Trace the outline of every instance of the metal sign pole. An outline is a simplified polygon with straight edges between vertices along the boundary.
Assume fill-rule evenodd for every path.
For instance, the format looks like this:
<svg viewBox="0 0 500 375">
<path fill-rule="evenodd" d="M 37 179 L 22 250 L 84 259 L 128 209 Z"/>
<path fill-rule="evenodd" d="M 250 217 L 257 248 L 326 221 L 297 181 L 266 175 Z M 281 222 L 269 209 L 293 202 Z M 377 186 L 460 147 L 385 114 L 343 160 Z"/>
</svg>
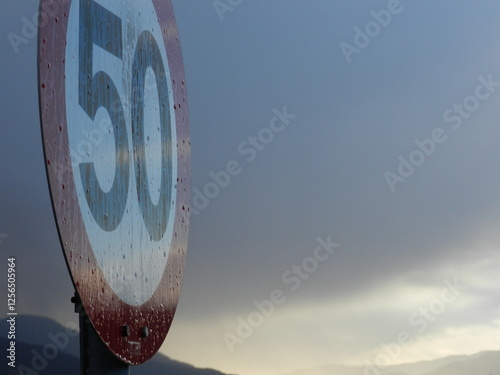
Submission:
<svg viewBox="0 0 500 375">
<path fill-rule="evenodd" d="M 80 361 L 81 375 L 130 375 L 130 370 L 129 365 L 119 360 L 104 344 L 92 325 L 84 309 L 80 299 L 75 291 L 75 295 L 71 300 L 75 305 L 75 312 L 79 314 L 80 340 Z"/>
</svg>

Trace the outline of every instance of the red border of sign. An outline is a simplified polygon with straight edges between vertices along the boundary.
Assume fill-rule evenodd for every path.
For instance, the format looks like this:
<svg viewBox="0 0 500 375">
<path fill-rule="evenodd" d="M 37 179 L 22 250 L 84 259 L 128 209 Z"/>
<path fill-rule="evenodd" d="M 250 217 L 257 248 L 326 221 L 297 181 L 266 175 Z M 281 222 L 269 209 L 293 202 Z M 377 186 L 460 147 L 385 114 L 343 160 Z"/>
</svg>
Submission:
<svg viewBox="0 0 500 375">
<path fill-rule="evenodd" d="M 39 101 L 46 166 L 53 208 L 57 223 L 59 235 L 72 280 L 92 324 L 108 348 L 121 360 L 132 365 L 141 364 L 148 360 L 158 351 L 168 332 L 176 309 L 181 287 L 188 238 L 190 194 L 190 141 L 188 107 L 183 64 L 177 27 L 171 0 L 152 0 L 158 16 L 168 57 L 172 82 L 177 134 L 178 170 L 176 211 L 173 240 L 164 274 L 158 287 L 151 299 L 140 306 L 130 306 L 119 299 L 106 282 L 94 256 L 83 222 L 73 178 L 67 128 L 65 100 L 65 53 L 69 11 L 72 0 L 41 0 L 40 7 L 38 69 Z M 149 327 L 149 337 L 141 337 L 141 327 Z M 131 328 L 129 337 L 123 336 L 123 325 L 127 325 Z"/>
</svg>

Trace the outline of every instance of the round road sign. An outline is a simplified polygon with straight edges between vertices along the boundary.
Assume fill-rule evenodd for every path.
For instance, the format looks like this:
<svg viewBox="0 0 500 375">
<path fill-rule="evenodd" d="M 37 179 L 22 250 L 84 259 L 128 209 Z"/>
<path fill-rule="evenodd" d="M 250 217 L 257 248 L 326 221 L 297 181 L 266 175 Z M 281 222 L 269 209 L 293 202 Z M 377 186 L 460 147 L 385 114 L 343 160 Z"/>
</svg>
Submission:
<svg viewBox="0 0 500 375">
<path fill-rule="evenodd" d="M 151 358 L 162 344 L 171 324 L 179 296 L 186 250 L 189 221 L 190 147 L 188 112 L 183 66 L 177 29 L 170 0 L 121 1 L 107 0 L 42 0 L 39 24 L 39 98 L 46 164 L 53 206 L 66 259 L 74 284 L 92 324 L 109 349 L 122 360 L 130 364 L 140 364 Z"/>
</svg>

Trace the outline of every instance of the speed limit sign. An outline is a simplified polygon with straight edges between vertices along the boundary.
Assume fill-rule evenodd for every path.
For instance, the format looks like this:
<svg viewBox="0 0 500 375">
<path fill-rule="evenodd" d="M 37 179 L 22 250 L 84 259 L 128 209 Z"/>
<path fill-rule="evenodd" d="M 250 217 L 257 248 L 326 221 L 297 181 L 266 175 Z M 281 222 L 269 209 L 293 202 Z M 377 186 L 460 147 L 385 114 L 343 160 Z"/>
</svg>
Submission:
<svg viewBox="0 0 500 375">
<path fill-rule="evenodd" d="M 53 205 L 61 241 L 73 282 L 92 324 L 107 347 L 122 360 L 130 364 L 140 364 L 151 358 L 162 344 L 171 324 L 179 296 L 183 273 L 189 224 L 190 146 L 188 110 L 183 66 L 177 28 L 170 0 L 42 0 L 39 27 L 39 96 L 46 165 Z"/>
</svg>

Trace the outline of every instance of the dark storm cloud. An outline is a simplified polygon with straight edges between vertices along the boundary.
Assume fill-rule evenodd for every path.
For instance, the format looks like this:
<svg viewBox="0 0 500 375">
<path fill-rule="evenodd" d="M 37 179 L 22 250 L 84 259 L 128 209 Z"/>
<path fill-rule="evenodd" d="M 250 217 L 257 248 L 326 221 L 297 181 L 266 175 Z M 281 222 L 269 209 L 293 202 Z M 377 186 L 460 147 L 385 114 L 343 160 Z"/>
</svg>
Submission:
<svg viewBox="0 0 500 375">
<path fill-rule="evenodd" d="M 322 265 L 281 310 L 286 322 L 297 322 L 296 332 L 304 332 L 315 315 L 307 307 L 328 305 L 321 310 L 325 328 L 331 325 L 327 317 L 341 301 L 350 309 L 352 298 L 381 298 L 389 292 L 401 297 L 408 290 L 441 289 L 442 279 L 457 272 L 467 277 L 482 309 L 495 309 L 490 288 L 480 283 L 482 266 L 465 267 L 472 251 L 499 247 L 495 228 L 500 222 L 498 211 L 500 180 L 497 170 L 499 128 L 497 122 L 500 91 L 493 91 L 456 131 L 443 118 L 444 113 L 474 94 L 481 76 L 500 82 L 497 3 L 489 0 L 479 6 L 463 1 L 446 1 L 436 4 L 402 1 L 404 9 L 348 64 L 338 44 L 354 43 L 355 27 L 363 27 L 374 18 L 369 11 L 387 8 L 387 0 L 367 4 L 347 2 L 245 1 L 220 21 L 211 1 L 174 1 L 182 44 L 189 94 L 191 123 L 193 188 L 202 191 L 230 161 L 236 161 L 241 169 L 192 220 L 184 286 L 176 322 L 185 329 L 219 323 L 207 340 L 222 347 L 221 333 L 232 327 L 236 318 L 251 311 L 253 300 L 267 298 L 273 289 L 290 287 L 283 283 L 283 274 L 312 253 L 318 237 L 329 236 L 341 245 L 336 256 Z M 9 234 L 0 244 L 0 250 L 18 255 L 20 266 L 20 305 L 25 313 L 55 316 L 64 323 L 74 318 L 69 298 L 73 290 L 58 241 L 45 177 L 38 116 L 35 39 L 30 39 L 15 52 L 7 36 L 9 32 L 22 33 L 23 17 L 31 18 L 38 8 L 35 1 L 10 5 L 0 24 L 2 58 L 0 99 L 2 103 L 0 195 L 1 201 L 0 233 Z M 448 137 L 392 192 L 383 173 L 398 173 L 398 165 L 439 127 Z M 405 322 L 409 312 L 380 308 L 369 315 L 344 322 L 355 338 L 361 327 L 375 338 L 392 339 L 394 328 L 379 323 L 383 315 Z M 295 117 L 267 143 L 251 147 L 251 137 L 269 136 L 270 122 L 285 107 Z M 473 314 L 465 321 L 455 312 L 449 322 L 458 325 L 494 320 L 494 314 Z M 330 343 L 333 339 L 314 325 L 318 343 Z M 372 343 L 351 344 L 351 351 L 367 351 Z M 217 361 L 236 361 L 222 348 Z M 481 253 L 485 263 L 494 261 L 496 255 Z M 277 320 L 269 327 L 283 333 L 284 329 Z M 433 326 L 429 332 L 441 333 L 446 324 Z M 306 316 L 299 324 L 293 312 Z M 179 348 L 178 356 L 189 356 Z"/>
</svg>

